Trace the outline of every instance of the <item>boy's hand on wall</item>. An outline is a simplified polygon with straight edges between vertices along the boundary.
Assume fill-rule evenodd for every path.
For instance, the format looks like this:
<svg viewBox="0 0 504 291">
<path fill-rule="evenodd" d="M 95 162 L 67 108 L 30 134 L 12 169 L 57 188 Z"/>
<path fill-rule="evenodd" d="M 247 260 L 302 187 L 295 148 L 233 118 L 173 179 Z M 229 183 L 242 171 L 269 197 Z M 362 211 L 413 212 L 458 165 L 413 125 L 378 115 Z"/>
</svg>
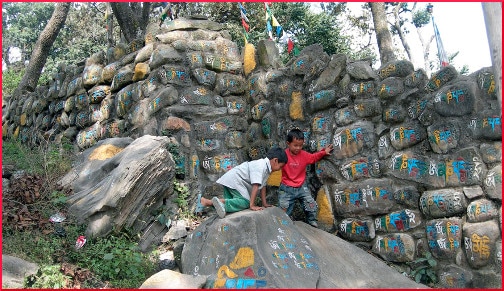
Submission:
<svg viewBox="0 0 504 291">
<path fill-rule="evenodd" d="M 326 155 L 330 155 L 330 153 L 331 153 L 333 149 L 333 145 L 332 144 L 328 145 L 325 149 Z"/>
</svg>

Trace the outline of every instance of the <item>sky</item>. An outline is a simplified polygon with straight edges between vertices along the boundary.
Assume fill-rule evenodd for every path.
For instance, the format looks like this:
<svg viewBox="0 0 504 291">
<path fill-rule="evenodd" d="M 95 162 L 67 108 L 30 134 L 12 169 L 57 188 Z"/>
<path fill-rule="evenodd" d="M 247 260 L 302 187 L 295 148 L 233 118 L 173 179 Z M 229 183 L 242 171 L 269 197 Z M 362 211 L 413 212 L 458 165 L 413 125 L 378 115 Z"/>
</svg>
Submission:
<svg viewBox="0 0 504 291">
<path fill-rule="evenodd" d="M 438 28 L 445 51 L 449 54 L 454 53 L 458 51 L 459 53 L 452 64 L 458 69 L 461 69 L 463 65 L 468 65 L 470 73 L 492 65 L 481 2 L 432 2 L 434 20 Z M 413 58 L 414 69 L 423 68 L 423 61 L 421 45 L 416 31 L 412 30 L 407 38 L 412 48 Z M 431 22 L 424 28 L 422 28 L 422 35 L 427 38 L 433 35 L 433 27 Z M 360 11 L 361 2 L 348 3 L 349 8 L 353 11 Z M 431 45 L 431 55 L 437 56 L 437 49 L 435 41 Z M 422 7 L 428 3 L 418 3 Z"/>
</svg>

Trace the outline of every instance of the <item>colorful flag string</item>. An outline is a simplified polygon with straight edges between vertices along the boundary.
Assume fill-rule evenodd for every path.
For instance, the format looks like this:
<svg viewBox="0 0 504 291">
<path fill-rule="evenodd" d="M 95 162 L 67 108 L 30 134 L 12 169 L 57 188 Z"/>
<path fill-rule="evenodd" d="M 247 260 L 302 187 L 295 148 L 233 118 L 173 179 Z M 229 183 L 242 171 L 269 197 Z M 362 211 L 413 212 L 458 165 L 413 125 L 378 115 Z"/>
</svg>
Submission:
<svg viewBox="0 0 504 291">
<path fill-rule="evenodd" d="M 282 26 L 280 25 L 270 9 L 268 3 L 271 5 L 271 3 L 269 2 L 265 2 L 264 5 L 266 13 L 266 26 L 267 30 L 270 40 L 273 40 L 273 27 L 275 30 L 276 35 L 279 39 L 280 38 L 283 31 Z"/>
<path fill-rule="evenodd" d="M 249 39 L 249 37 L 248 33 L 250 29 L 250 27 L 248 23 L 249 21 L 246 15 L 247 13 L 246 9 L 244 7 L 241 3 L 238 2 L 238 6 L 240 10 L 241 20 L 243 29 L 244 39 L 245 44 L 247 44 Z"/>
</svg>

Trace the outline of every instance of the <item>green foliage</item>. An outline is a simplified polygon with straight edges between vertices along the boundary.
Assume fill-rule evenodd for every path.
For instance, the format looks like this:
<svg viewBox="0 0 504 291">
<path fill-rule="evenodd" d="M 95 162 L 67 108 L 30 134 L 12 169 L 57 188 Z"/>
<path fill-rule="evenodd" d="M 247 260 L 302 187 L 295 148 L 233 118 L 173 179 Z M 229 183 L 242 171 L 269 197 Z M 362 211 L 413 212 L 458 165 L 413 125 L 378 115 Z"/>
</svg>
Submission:
<svg viewBox="0 0 504 291">
<path fill-rule="evenodd" d="M 3 50 L 7 50 L 10 47 L 17 47 L 21 49 L 24 56 L 21 61 L 23 62 L 28 59 L 38 38 L 51 16 L 55 7 L 55 3 L 33 2 L 6 2 L 2 4 L 2 44 Z"/>
<path fill-rule="evenodd" d="M 24 68 L 18 68 L 14 69 L 9 69 L 3 72 L 2 75 L 2 92 L 3 96 L 10 96 L 17 87 L 21 80 L 24 74 L 25 70 Z"/>
<path fill-rule="evenodd" d="M 149 259 L 149 255 L 141 253 L 138 247 L 126 233 L 122 233 L 115 235 L 111 235 L 105 238 L 98 238 L 94 240 L 88 241 L 84 247 L 78 250 L 72 249 L 68 256 L 78 263 L 80 266 L 91 270 L 105 281 L 109 281 L 114 287 L 121 288 L 138 288 L 146 278 L 153 274 L 155 270 L 155 266 Z"/>
<path fill-rule="evenodd" d="M 419 258 L 409 264 L 416 266 L 415 267 L 410 274 L 417 283 L 427 284 L 434 284 L 438 282 L 438 280 L 435 269 L 437 265 L 437 261 L 433 258 L 431 252 L 424 252 L 423 255 L 424 257 Z"/>
<path fill-rule="evenodd" d="M 193 215 L 189 209 L 188 199 L 190 195 L 189 188 L 184 184 L 176 180 L 175 179 L 173 183 L 174 185 L 174 190 L 177 196 L 176 200 L 175 201 L 179 207 L 179 213 L 181 214 L 182 218 L 193 218 Z"/>
<path fill-rule="evenodd" d="M 66 288 L 68 282 L 71 278 L 65 275 L 60 272 L 60 265 L 50 265 L 48 266 L 42 266 L 39 270 L 36 275 L 33 275 L 26 278 L 25 283 L 25 287 L 40 288 L 48 288 L 57 289 Z"/>
<path fill-rule="evenodd" d="M 431 16 L 427 11 L 426 9 L 422 9 L 414 12 L 412 18 L 412 22 L 416 28 L 420 28 L 430 23 Z"/>
<path fill-rule="evenodd" d="M 43 162 L 42 153 L 38 151 L 32 150 L 23 145 L 19 140 L 7 140 L 2 142 L 2 158 L 3 164 L 9 164 L 14 165 L 16 169 L 24 170 L 29 173 L 38 174 L 42 174 L 44 171 L 44 167 Z"/>
</svg>

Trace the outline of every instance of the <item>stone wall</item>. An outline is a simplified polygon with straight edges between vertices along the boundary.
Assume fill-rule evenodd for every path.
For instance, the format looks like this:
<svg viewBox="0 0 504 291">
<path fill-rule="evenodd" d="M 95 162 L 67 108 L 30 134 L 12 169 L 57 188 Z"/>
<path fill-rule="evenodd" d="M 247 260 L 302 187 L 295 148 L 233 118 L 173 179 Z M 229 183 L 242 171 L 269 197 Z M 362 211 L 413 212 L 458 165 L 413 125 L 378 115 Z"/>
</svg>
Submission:
<svg viewBox="0 0 504 291">
<path fill-rule="evenodd" d="M 177 177 L 192 185 L 193 196 L 198 190 L 208 196 L 219 195 L 223 192 L 214 182 L 225 172 L 244 161 L 263 157 L 268 149 L 276 144 L 284 148 L 287 130 L 297 126 L 305 133 L 306 150 L 315 151 L 333 143 L 334 152 L 311 168 L 308 175 L 320 209 L 318 217 L 321 228 L 367 248 L 387 261 L 403 267 L 430 251 L 439 263 L 437 271 L 443 287 L 501 287 L 501 232 L 502 226 L 501 115 L 491 68 L 484 68 L 468 76 L 459 75 L 452 66 L 445 67 L 428 78 L 423 70 L 414 68 L 410 62 L 402 60 L 386 64 L 375 71 L 367 60 L 353 61 L 343 54 L 327 55 L 318 44 L 305 48 L 299 55 L 282 66 L 274 43 L 266 40 L 242 53 L 220 24 L 200 19 L 177 19 L 161 29 L 150 25 L 146 39 L 93 55 L 82 64 L 62 66 L 50 84 L 20 96 L 11 96 L 4 113 L 3 138 L 18 138 L 27 144 L 37 144 L 44 138 L 58 143 L 65 137 L 83 150 L 106 138 L 129 136 L 135 138 L 145 135 L 168 135 L 178 140 L 170 149 L 177 165 Z M 270 177 L 269 199 L 276 199 L 274 191 L 280 180 L 279 172 Z"/>
</svg>

